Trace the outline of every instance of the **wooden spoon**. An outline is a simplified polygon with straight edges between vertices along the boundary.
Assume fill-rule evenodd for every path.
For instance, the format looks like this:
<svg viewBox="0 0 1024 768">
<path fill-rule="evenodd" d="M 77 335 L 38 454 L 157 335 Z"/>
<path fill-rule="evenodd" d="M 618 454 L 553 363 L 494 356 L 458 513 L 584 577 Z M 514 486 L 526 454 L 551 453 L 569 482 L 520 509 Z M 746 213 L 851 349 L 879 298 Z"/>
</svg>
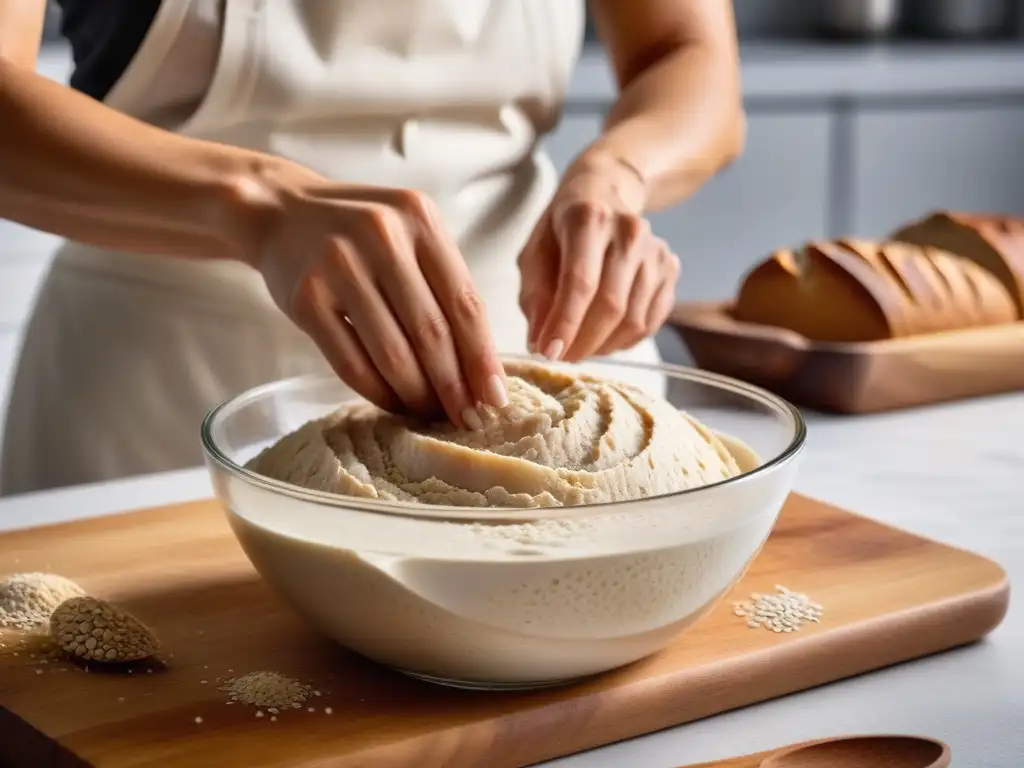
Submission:
<svg viewBox="0 0 1024 768">
<path fill-rule="evenodd" d="M 931 738 L 899 735 L 863 735 L 821 739 L 787 746 L 747 756 L 688 766 L 680 768 L 948 768 L 951 761 L 951 751 L 947 745 Z"/>
</svg>

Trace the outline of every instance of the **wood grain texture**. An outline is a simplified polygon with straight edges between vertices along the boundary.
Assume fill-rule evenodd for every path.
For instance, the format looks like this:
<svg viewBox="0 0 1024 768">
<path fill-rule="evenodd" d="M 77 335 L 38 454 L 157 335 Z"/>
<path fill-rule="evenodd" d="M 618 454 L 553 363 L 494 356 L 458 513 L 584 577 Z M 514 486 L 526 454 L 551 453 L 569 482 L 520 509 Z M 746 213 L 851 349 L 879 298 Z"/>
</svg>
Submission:
<svg viewBox="0 0 1024 768">
<path fill-rule="evenodd" d="M 47 570 L 75 579 L 93 595 L 116 601 L 153 627 L 162 640 L 162 666 L 136 667 L 131 675 L 83 671 L 67 663 L 36 666 L 23 655 L 0 654 L 0 752 L 11 766 L 189 767 L 242 765 L 297 768 L 522 766 L 645 733 L 975 641 L 995 627 L 1006 613 L 1009 592 L 1005 574 L 994 562 L 794 494 L 767 543 L 731 597 L 739 600 L 782 584 L 807 593 L 826 609 L 821 623 L 787 635 L 751 628 L 724 601 L 664 652 L 625 668 L 567 688 L 527 693 L 491 693 L 450 690 L 415 681 L 360 659 L 308 628 L 259 579 L 235 541 L 219 507 L 212 500 L 0 535 L 0 572 Z M 272 669 L 310 682 L 324 694 L 309 701 L 316 711 L 287 710 L 273 723 L 242 704 L 229 705 L 215 678 Z"/>
<path fill-rule="evenodd" d="M 699 368 L 749 381 L 801 405 L 833 413 L 873 413 L 1024 390 L 1024 322 L 870 342 L 846 343 L 816 343 L 788 330 L 737 321 L 730 316 L 730 302 L 704 302 L 677 304 L 668 322 L 680 335 Z"/>
</svg>

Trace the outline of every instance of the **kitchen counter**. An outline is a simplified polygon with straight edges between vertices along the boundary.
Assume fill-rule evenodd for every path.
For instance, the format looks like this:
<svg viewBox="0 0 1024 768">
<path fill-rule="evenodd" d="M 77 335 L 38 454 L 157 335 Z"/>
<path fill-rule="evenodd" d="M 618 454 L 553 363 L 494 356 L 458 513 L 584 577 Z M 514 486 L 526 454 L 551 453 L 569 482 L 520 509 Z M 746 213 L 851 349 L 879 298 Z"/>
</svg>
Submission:
<svg viewBox="0 0 1024 768">
<path fill-rule="evenodd" d="M 902 732 L 928 734 L 951 743 L 957 765 L 966 768 L 1017 768 L 1024 763 L 1024 610 L 1015 598 L 1002 625 L 979 644 L 549 763 L 550 768 L 663 768 L 755 751 L 810 738 L 854 732 Z M 808 414 L 810 436 L 796 490 L 949 544 L 967 548 L 995 559 L 1008 571 L 1012 584 L 1024 584 L 1024 510 L 1021 478 L 1024 467 L 1024 393 L 878 416 L 850 418 Z M 11 529 L 211 496 L 211 490 L 204 469 L 198 469 L 30 495 L 0 501 L 0 529 Z"/>
</svg>

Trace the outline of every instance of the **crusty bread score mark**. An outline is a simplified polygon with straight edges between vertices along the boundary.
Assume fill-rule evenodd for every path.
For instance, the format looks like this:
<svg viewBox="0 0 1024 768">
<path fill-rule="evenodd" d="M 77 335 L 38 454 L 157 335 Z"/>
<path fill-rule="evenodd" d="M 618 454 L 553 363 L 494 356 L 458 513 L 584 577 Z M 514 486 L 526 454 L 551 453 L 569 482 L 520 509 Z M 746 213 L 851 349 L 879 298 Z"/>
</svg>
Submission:
<svg viewBox="0 0 1024 768">
<path fill-rule="evenodd" d="M 741 286 L 732 314 L 737 320 L 789 329 L 815 341 L 838 342 L 872 341 L 928 333 L 1012 322 L 1018 318 L 1012 297 L 998 278 L 970 259 L 934 247 L 897 242 L 876 242 L 844 240 L 809 242 L 796 252 L 780 251 L 748 272 Z"/>
<path fill-rule="evenodd" d="M 887 239 L 922 246 L 929 246 L 944 250 L 971 261 L 996 278 L 1008 292 L 1017 310 L 1017 318 L 1024 318 L 1024 221 L 1015 217 L 935 211 L 894 231 Z"/>
</svg>

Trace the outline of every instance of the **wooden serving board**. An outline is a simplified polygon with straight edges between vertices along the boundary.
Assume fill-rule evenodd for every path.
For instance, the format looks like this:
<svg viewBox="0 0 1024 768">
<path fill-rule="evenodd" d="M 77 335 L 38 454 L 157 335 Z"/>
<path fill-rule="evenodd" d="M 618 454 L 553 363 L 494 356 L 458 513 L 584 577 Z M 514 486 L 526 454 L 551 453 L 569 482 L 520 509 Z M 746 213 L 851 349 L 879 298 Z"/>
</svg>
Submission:
<svg viewBox="0 0 1024 768">
<path fill-rule="evenodd" d="M 788 330 L 737 321 L 731 316 L 731 302 L 678 303 L 667 324 L 678 332 L 698 367 L 747 381 L 776 393 L 797 404 L 835 413 L 874 413 L 1024 390 L 1024 322 L 862 343 L 817 343 Z"/>
<path fill-rule="evenodd" d="M 996 563 L 794 494 L 789 499 L 773 534 L 730 599 L 741 600 L 781 584 L 824 605 L 823 621 L 787 635 L 752 628 L 724 601 L 662 654 L 575 686 L 528 693 L 494 693 L 451 690 L 409 679 L 354 656 L 312 630 L 263 585 L 235 541 L 219 507 L 212 500 L 0 535 L 0 573 L 46 569 L 73 578 L 92 594 L 118 602 L 153 627 L 161 639 L 163 666 L 142 664 L 129 673 L 112 674 L 0 651 L 0 764 L 28 768 L 54 766 L 223 768 L 236 765 L 298 768 L 522 766 L 664 728 L 978 640 L 1000 623 L 1007 609 L 1009 590 L 1005 574 Z M 271 669 L 309 682 L 323 694 L 310 700 L 312 709 L 282 711 L 275 721 L 242 704 L 227 705 L 216 679 Z"/>
</svg>

